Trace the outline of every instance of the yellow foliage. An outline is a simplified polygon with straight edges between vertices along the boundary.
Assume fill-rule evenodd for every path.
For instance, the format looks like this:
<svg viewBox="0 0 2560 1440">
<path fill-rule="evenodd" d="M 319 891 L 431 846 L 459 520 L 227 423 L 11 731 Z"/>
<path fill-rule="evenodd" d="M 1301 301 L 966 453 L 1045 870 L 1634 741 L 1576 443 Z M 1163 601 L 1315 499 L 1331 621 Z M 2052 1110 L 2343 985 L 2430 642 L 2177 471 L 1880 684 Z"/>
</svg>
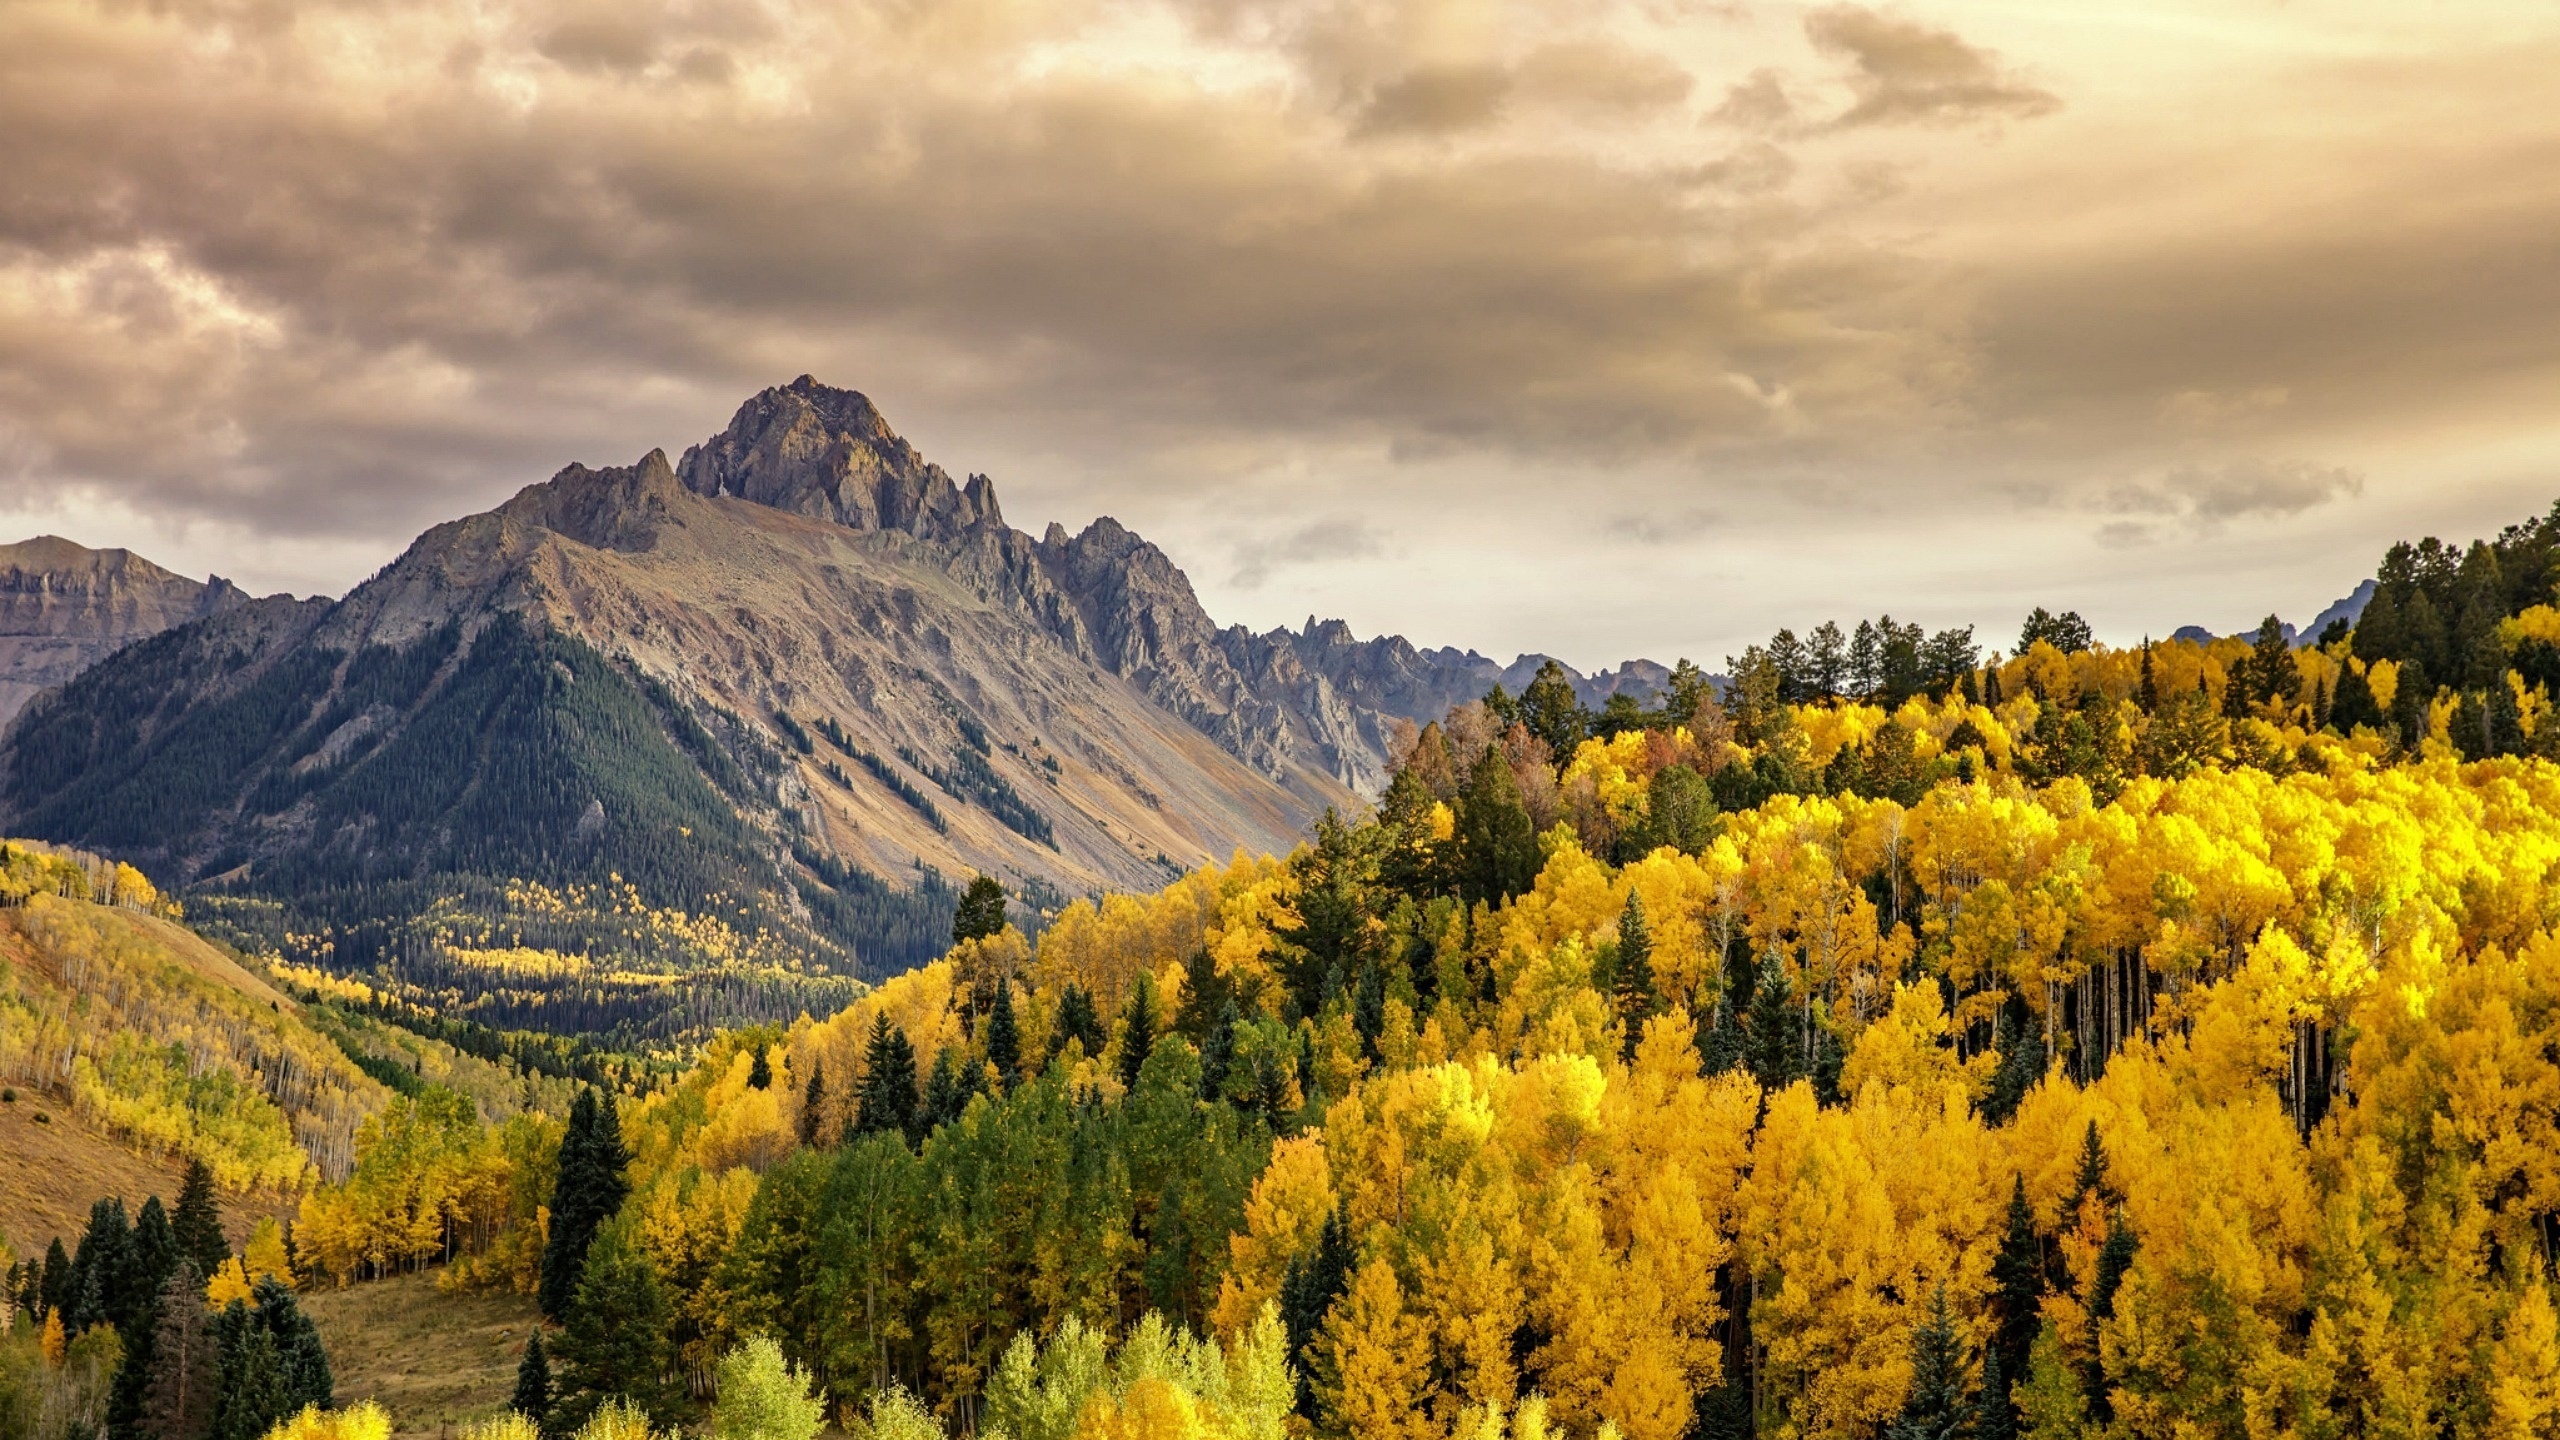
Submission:
<svg viewBox="0 0 2560 1440">
<path fill-rule="evenodd" d="M 341 1410 L 324 1410 L 312 1405 L 269 1430 L 264 1440 L 388 1440 L 391 1433 L 391 1417 L 379 1404 L 369 1400 Z"/>
</svg>

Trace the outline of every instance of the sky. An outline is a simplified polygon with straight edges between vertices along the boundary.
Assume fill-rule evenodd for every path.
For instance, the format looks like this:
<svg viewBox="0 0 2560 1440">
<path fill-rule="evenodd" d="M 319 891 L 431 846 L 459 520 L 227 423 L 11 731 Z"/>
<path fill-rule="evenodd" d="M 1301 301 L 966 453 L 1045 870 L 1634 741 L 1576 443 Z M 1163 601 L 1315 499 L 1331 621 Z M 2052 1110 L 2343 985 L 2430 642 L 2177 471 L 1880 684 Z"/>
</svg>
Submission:
<svg viewBox="0 0 2560 1440">
<path fill-rule="evenodd" d="M 869 0 L 150 0 L 9 0 L 0 23 L 0 536 L 53 532 L 266 591 L 343 592 L 435 522 L 487 507 L 570 462 L 619 463 L 711 435 L 752 392 L 804 373 L 869 394 L 897 429 L 954 474 L 990 473 L 1016 526 L 1114 515 L 1168 550 L 1220 621 L 1298 625 L 1313 615 L 1499 655 L 1720 660 L 1777 627 L 1879 614 L 2008 640 L 2031 605 L 2079 609 L 2105 640 L 2309 616 L 2351 588 L 2395 537 L 2489 534 L 2560 496 L 2560 6 L 2295 0 L 1778 5 L 1700 0 Z"/>
</svg>

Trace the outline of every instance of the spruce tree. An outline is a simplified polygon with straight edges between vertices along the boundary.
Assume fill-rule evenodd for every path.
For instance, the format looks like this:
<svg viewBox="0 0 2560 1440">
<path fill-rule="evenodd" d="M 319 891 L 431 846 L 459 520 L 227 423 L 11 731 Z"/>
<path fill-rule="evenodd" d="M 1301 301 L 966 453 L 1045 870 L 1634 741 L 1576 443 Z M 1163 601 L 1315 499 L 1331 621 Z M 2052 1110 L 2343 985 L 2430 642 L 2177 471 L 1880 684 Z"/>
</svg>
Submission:
<svg viewBox="0 0 2560 1440">
<path fill-rule="evenodd" d="M 822 1059 L 813 1056 L 808 1080 L 804 1088 L 797 1133 L 802 1145 L 813 1148 L 818 1144 L 823 1124 L 826 1093 Z"/>
<path fill-rule="evenodd" d="M 257 1318 L 274 1339 L 280 1378 L 291 1413 L 308 1406 L 335 1409 L 334 1373 L 315 1323 L 300 1308 L 296 1294 L 276 1276 L 263 1274 L 254 1285 Z"/>
<path fill-rule="evenodd" d="M 1616 1006 L 1623 1026 L 1622 1058 L 1631 1062 L 1639 1045 L 1644 1022 L 1655 1013 L 1658 1004 L 1651 961 L 1652 941 L 1640 894 L 1631 887 L 1620 918 L 1616 968 Z"/>
<path fill-rule="evenodd" d="M 2008 1122 L 2045 1070 L 2045 1053 L 2042 1034 L 2014 999 L 2000 1011 L 1995 1028 L 1995 1048 L 2001 1058 L 1980 1107 L 1984 1122 L 1996 1126 Z M 2019 1367 L 2012 1365 L 2012 1373 L 2019 1373 Z"/>
<path fill-rule="evenodd" d="M 532 1327 L 519 1367 L 510 1408 L 533 1424 L 537 1431 L 547 1435 L 551 1433 L 552 1384 L 541 1324 Z"/>
<path fill-rule="evenodd" d="M 1021 1059 L 1020 1038 L 1013 1006 L 1010 983 L 1000 980 L 996 984 L 994 997 L 986 1028 L 987 1062 L 995 1069 L 998 1087 L 1008 1092 L 1021 1080 Z"/>
<path fill-rule="evenodd" d="M 956 1121 L 965 1112 L 969 1099 L 978 1091 L 969 1081 L 975 1066 L 964 1070 L 955 1047 L 946 1047 L 938 1052 L 918 1116 L 918 1129 L 928 1136 L 938 1127 Z"/>
<path fill-rule="evenodd" d="M 1345 1291 L 1356 1260 L 1347 1226 L 1338 1208 L 1327 1215 L 1314 1252 L 1292 1262 L 1283 1279 L 1278 1305 L 1298 1383 L 1297 1406 L 1299 1414 L 1312 1417 L 1313 1392 L 1308 1379 L 1315 1372 L 1309 1351 L 1334 1303 Z"/>
<path fill-rule="evenodd" d="M 664 1289 L 646 1250 L 627 1221 L 605 1226 L 595 1236 L 557 1347 L 563 1365 L 555 1412 L 560 1429 L 575 1430 L 609 1398 L 621 1397 L 654 1415 L 664 1407 L 671 1312 Z"/>
<path fill-rule="evenodd" d="M 180 1252 L 195 1265 L 199 1274 L 209 1276 L 220 1270 L 230 1254 L 219 1213 L 212 1172 L 200 1157 L 190 1158 L 172 1219 L 172 1227 Z"/>
<path fill-rule="evenodd" d="M 1204 1042 L 1225 1008 L 1228 998 L 1228 987 L 1218 972 L 1214 959 L 1205 947 L 1194 950 L 1186 965 L 1181 999 L 1176 1011 L 1174 1028 L 1197 1042 Z"/>
<path fill-rule="evenodd" d="M 2040 1325 L 2046 1274 L 2032 1209 L 2024 1192 L 2022 1174 L 2013 1174 L 2013 1188 L 2002 1246 L 1993 1264 L 1995 1330 L 1990 1349 L 2002 1361 L 2001 1375 L 2024 1376 L 2030 1361 L 2030 1350 Z M 1991 1373 L 1986 1363 L 1986 1386 Z"/>
<path fill-rule="evenodd" d="M 1070 982 L 1062 989 L 1057 1015 L 1053 1025 L 1046 1063 L 1055 1063 L 1071 1041 L 1081 1043 L 1086 1059 L 1099 1057 L 1107 1045 L 1092 995 L 1080 985 Z"/>
<path fill-rule="evenodd" d="M 551 1211 L 551 1229 L 544 1253 L 539 1297 L 545 1317 L 560 1318 L 575 1291 L 588 1248 L 600 1226 L 619 1210 L 628 1193 L 627 1154 L 621 1140 L 618 1115 L 613 1098 L 590 1089 L 578 1096 L 561 1146 Z"/>
<path fill-rule="evenodd" d="M 274 1335 L 243 1302 L 235 1300 L 226 1307 L 215 1328 L 222 1349 L 221 1388 L 212 1431 L 212 1440 L 261 1440 L 276 1424 L 298 1410 L 287 1387 Z"/>
<path fill-rule="evenodd" d="M 866 1072 L 860 1090 L 856 1127 L 859 1134 L 892 1133 L 913 1142 L 918 1132 L 918 1089 L 915 1053 L 908 1037 L 881 1012 L 877 1014 L 865 1057 Z"/>
<path fill-rule="evenodd" d="M 1353 992 L 1350 1016 L 1355 1034 L 1361 1042 L 1364 1057 L 1373 1063 L 1379 1061 L 1378 1040 L 1384 1029 L 1385 979 L 1383 968 L 1373 960 L 1363 963 Z"/>
<path fill-rule="evenodd" d="M 2100 1332 L 2105 1322 L 2114 1317 L 2116 1297 L 2136 1255 L 2136 1239 L 2118 1211 L 2111 1216 L 2108 1234 L 2100 1250 L 2092 1280 L 2088 1313 L 2087 1361 L 2083 1371 L 2083 1383 L 2091 1414 L 2103 1425 L 2114 1418 L 2101 1356 Z"/>
<path fill-rule="evenodd" d="M 2017 1414 L 2010 1393 L 2009 1370 L 1999 1349 L 1994 1346 L 1986 1351 L 1982 1371 L 1982 1382 L 1976 1401 L 1969 1440 L 2018 1440 Z"/>
<path fill-rule="evenodd" d="M 1791 985 L 1781 973 L 1760 984 L 1751 1003 L 1748 1031 L 1748 1065 L 1764 1089 L 1774 1092 L 1783 1089 L 1807 1073 L 1801 1022 Z"/>
<path fill-rule="evenodd" d="M 773 1077 L 767 1045 L 759 1044 L 754 1051 L 748 1082 L 749 1087 L 758 1090 L 770 1089 Z"/>
<path fill-rule="evenodd" d="M 2107 1160 L 2096 1121 L 2093 1117 L 2086 1125 L 2074 1189 L 2065 1208 L 2066 1218 L 2077 1212 L 2085 1198 L 2093 1194 L 2105 1199 L 2112 1197 L 2106 1178 Z"/>
<path fill-rule="evenodd" d="M 955 914 L 953 935 L 955 944 L 999 935 L 1006 926 L 1006 893 L 1001 883 L 980 873 L 971 880 L 959 903 Z"/>
<path fill-rule="evenodd" d="M 1235 1003 L 1228 999 L 1214 1027 L 1209 1032 L 1202 1045 L 1200 1067 L 1200 1099 L 1212 1101 L 1223 1099 L 1225 1085 L 1235 1052 L 1235 1033 L 1239 1018 Z"/>
<path fill-rule="evenodd" d="M 1129 1003 L 1124 1013 L 1118 1076 L 1125 1093 L 1134 1093 L 1145 1061 L 1152 1050 L 1161 1024 L 1153 977 L 1142 971 L 1137 978 Z"/>
<path fill-rule="evenodd" d="M 1499 748 L 1489 745 L 1471 769 L 1456 809 L 1457 878 L 1466 901 L 1498 904 L 1533 887 L 1540 863 L 1535 830 L 1508 761 Z"/>
<path fill-rule="evenodd" d="M 130 1292 L 134 1305 L 156 1304 L 160 1289 L 184 1257 L 175 1232 L 157 1195 L 147 1197 L 136 1218 L 131 1257 Z"/>
<path fill-rule="evenodd" d="M 1963 1440 L 1972 1419 L 1971 1408 L 1966 1402 L 1961 1344 L 1948 1311 L 1942 1287 L 1934 1293 L 1928 1318 L 1912 1332 L 1912 1378 L 1904 1405 L 1886 1431 L 1889 1440 Z"/>
<path fill-rule="evenodd" d="M 121 1197 L 107 1197 L 93 1202 L 91 1213 L 72 1260 L 72 1281 L 65 1319 L 66 1329 L 75 1333 L 100 1323 L 115 1323 L 128 1312 L 127 1281 L 130 1266 L 131 1228 Z M 120 1325 L 120 1333 L 130 1328 Z"/>
</svg>

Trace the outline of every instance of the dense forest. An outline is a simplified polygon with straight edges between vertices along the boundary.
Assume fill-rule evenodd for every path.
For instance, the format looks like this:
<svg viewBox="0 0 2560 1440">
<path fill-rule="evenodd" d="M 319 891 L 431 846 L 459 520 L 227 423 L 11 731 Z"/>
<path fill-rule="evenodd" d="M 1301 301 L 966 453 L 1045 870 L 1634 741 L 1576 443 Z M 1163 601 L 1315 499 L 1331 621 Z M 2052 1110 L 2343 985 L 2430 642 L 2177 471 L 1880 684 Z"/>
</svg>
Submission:
<svg viewBox="0 0 2560 1440">
<path fill-rule="evenodd" d="M 1322 820 L 1296 852 L 1195 871 L 1155 894 L 1074 902 L 1031 938 L 983 876 L 958 897 L 946 952 L 831 1009 L 713 1033 L 679 1064 L 581 1061 L 510 1112 L 412 1072 L 359 1127 L 350 1166 L 305 1199 L 276 1284 L 353 1285 L 416 1270 L 535 1297 L 548 1320 L 489 1439 L 631 1440 L 676 1427 L 804 1440 L 829 1418 L 856 1436 L 1781 1437 L 2551 1437 L 2560 1423 L 2560 764 L 2550 709 L 2550 520 L 2457 554 L 2436 543 L 2394 549 L 2364 622 L 2293 645 L 2273 620 L 2252 637 L 2105 648 L 2074 614 L 2037 612 L 2005 656 L 1886 620 L 1753 646 L 1720 685 L 1684 665 L 1665 696 L 1586 710 L 1557 673 L 1408 730 L 1374 809 Z M 64 1327 L 50 1258 L 16 1272 L 21 1322 L 67 1357 L 97 1325 Z"/>
</svg>

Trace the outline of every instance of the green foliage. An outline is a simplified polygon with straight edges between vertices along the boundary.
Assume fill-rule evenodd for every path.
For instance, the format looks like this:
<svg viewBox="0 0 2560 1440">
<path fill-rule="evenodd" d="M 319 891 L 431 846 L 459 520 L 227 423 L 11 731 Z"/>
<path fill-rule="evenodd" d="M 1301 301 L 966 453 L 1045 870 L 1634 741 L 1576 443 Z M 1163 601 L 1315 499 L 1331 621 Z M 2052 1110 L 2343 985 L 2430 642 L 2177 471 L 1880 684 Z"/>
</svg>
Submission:
<svg viewBox="0 0 2560 1440">
<path fill-rule="evenodd" d="M 557 1179 L 550 1206 L 550 1233 L 542 1263 L 540 1297 L 545 1315 L 561 1319 L 579 1288 L 590 1244 L 628 1195 L 627 1162 L 613 1096 L 590 1090 L 581 1094 L 559 1148 Z"/>
<path fill-rule="evenodd" d="M 1967 1403 L 1962 1346 L 1949 1313 L 1943 1289 L 1933 1295 L 1927 1319 L 1912 1331 L 1912 1380 L 1903 1408 L 1886 1429 L 1887 1440 L 1963 1440 L 1971 1424 L 1973 1407 Z"/>
<path fill-rule="evenodd" d="M 541 1326 L 537 1325 L 532 1328 L 519 1364 L 516 1380 L 510 1403 L 510 1410 L 530 1422 L 538 1433 L 548 1433 L 553 1407 L 553 1386 Z"/>
<path fill-rule="evenodd" d="M 562 1363 L 555 1415 L 562 1424 L 583 1425 L 611 1400 L 625 1400 L 645 1414 L 656 1416 L 669 1401 L 671 1305 L 649 1252 L 637 1235 L 636 1217 L 620 1217 L 600 1227 L 586 1249 L 557 1350 Z"/>
<path fill-rule="evenodd" d="M 811 1440 L 824 1425 L 824 1404 L 810 1393 L 809 1374 L 788 1362 L 777 1344 L 768 1337 L 756 1335 L 730 1351 L 718 1365 L 716 1398 L 712 1407 L 708 1432 L 713 1440 Z"/>
<path fill-rule="evenodd" d="M 992 937 L 1002 932 L 1006 925 L 1006 896 L 1003 886 L 991 877 L 981 874 L 973 878 L 961 897 L 953 921 L 952 937 L 955 944 Z"/>
</svg>

